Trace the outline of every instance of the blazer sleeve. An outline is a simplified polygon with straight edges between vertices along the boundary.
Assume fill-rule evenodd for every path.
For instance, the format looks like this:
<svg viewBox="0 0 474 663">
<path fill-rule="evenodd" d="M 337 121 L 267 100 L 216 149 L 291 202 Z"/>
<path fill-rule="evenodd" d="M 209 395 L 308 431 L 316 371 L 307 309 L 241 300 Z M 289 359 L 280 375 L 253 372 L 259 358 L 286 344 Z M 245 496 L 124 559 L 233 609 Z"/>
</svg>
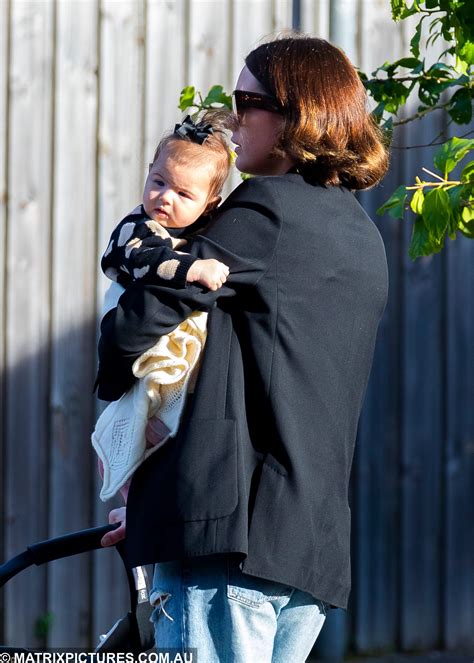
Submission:
<svg viewBox="0 0 474 663">
<path fill-rule="evenodd" d="M 115 400 L 131 387 L 134 380 L 131 369 L 136 358 L 156 343 L 157 338 L 170 332 L 195 310 L 210 310 L 219 298 L 233 296 L 244 288 L 253 287 L 265 273 L 271 264 L 280 236 L 282 217 L 278 195 L 276 177 L 250 179 L 241 184 L 229 197 L 203 233 L 189 238 L 188 253 L 197 258 L 216 258 L 230 267 L 230 277 L 223 287 L 215 291 L 211 291 L 198 285 L 188 284 L 180 288 L 136 282 L 131 284 L 120 298 L 117 307 L 106 314 L 101 323 L 101 337 L 99 341 L 99 368 L 96 384 L 99 398 L 106 400 Z"/>
</svg>

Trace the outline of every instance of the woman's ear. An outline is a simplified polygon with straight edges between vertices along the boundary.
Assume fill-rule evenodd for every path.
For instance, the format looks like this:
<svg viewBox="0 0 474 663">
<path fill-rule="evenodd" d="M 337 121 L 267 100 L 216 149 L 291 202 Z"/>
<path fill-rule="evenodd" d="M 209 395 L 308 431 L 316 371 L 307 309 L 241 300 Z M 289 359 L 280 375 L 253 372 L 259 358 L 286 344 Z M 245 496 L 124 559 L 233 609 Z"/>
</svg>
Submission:
<svg viewBox="0 0 474 663">
<path fill-rule="evenodd" d="M 213 211 L 220 203 L 222 199 L 219 195 L 207 203 L 207 205 L 202 215 L 206 215 Z"/>
</svg>

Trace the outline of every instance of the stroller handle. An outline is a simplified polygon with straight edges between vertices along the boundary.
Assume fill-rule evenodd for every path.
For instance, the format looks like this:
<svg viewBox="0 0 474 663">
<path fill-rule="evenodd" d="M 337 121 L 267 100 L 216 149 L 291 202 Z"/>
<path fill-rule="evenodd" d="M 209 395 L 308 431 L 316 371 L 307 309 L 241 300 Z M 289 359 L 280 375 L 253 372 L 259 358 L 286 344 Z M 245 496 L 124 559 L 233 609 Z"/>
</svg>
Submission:
<svg viewBox="0 0 474 663">
<path fill-rule="evenodd" d="M 100 541 L 105 534 L 119 527 L 120 523 L 116 523 L 82 530 L 31 545 L 23 552 L 0 566 L 0 588 L 13 577 L 31 565 L 40 565 L 58 559 L 102 548 Z"/>
<path fill-rule="evenodd" d="M 102 548 L 100 541 L 105 534 L 119 527 L 120 523 L 106 525 L 82 530 L 31 545 L 27 548 L 33 556 L 33 563 L 40 565 L 51 561 L 69 556 Z"/>
</svg>

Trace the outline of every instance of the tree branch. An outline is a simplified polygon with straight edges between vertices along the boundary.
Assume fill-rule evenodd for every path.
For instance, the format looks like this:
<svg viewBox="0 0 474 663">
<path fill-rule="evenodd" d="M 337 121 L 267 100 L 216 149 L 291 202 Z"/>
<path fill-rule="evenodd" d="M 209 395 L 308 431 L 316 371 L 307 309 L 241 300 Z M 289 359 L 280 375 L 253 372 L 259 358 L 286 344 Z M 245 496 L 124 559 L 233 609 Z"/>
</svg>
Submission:
<svg viewBox="0 0 474 663">
<path fill-rule="evenodd" d="M 428 146 L 441 144 L 436 142 L 439 138 L 441 138 L 449 126 L 454 122 L 453 118 L 450 118 L 445 128 L 442 129 L 428 145 Z M 470 133 L 472 132 L 467 132 Z"/>
<path fill-rule="evenodd" d="M 423 79 L 430 80 L 434 80 L 438 82 L 453 81 L 458 79 L 449 76 L 444 72 L 446 75 L 441 75 L 433 76 L 431 75 L 427 76 L 427 72 L 423 72 L 416 76 L 390 76 L 386 78 L 373 78 L 363 82 L 366 84 L 370 84 L 379 82 L 384 83 L 389 81 L 402 82 L 418 82 Z"/>
<path fill-rule="evenodd" d="M 393 123 L 393 126 L 400 126 L 408 123 L 417 119 L 420 119 L 429 113 L 433 111 L 446 108 L 450 105 L 451 101 L 446 102 L 446 103 L 428 107 L 408 118 L 403 119 Z"/>
<path fill-rule="evenodd" d="M 406 150 L 411 149 L 417 149 L 435 146 L 442 145 L 447 141 L 442 141 L 438 142 L 431 142 L 427 144 L 417 145 L 406 146 L 402 146 L 390 145 L 390 149 Z M 462 138 L 469 136 L 474 133 L 474 129 L 470 131 L 457 137 Z"/>
</svg>

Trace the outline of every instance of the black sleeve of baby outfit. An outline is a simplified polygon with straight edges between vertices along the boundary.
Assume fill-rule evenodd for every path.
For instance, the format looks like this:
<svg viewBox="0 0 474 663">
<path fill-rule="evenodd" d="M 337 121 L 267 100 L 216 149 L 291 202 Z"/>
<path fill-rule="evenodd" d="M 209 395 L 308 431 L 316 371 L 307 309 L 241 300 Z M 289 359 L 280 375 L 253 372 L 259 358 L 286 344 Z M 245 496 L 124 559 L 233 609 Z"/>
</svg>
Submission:
<svg viewBox="0 0 474 663">
<path fill-rule="evenodd" d="M 186 253 L 173 250 L 172 239 L 158 235 L 159 224 L 153 221 L 144 215 L 131 214 L 123 219 L 112 233 L 108 247 L 102 258 L 101 267 L 106 276 L 126 288 L 133 282 L 162 284 L 173 287 L 181 287 L 185 285 L 188 271 L 196 258 Z"/>
</svg>

